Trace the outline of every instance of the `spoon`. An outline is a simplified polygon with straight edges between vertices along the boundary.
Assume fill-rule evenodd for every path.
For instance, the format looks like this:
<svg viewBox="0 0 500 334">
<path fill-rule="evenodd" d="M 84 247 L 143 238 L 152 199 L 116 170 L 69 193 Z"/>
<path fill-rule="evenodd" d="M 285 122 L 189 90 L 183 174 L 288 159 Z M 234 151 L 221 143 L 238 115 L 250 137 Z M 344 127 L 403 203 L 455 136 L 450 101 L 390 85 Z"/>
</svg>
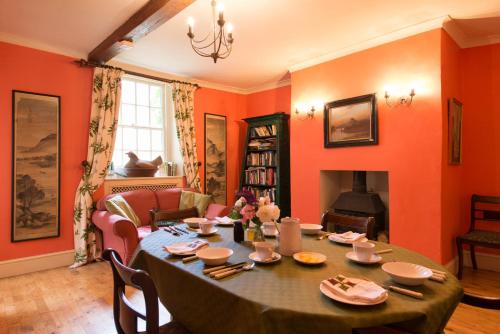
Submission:
<svg viewBox="0 0 500 334">
<path fill-rule="evenodd" d="M 226 277 L 243 271 L 247 271 L 252 270 L 255 265 L 255 263 L 253 262 L 245 264 L 243 267 L 242 267 L 238 269 L 233 269 L 214 276 L 215 279 L 221 279 Z"/>
</svg>

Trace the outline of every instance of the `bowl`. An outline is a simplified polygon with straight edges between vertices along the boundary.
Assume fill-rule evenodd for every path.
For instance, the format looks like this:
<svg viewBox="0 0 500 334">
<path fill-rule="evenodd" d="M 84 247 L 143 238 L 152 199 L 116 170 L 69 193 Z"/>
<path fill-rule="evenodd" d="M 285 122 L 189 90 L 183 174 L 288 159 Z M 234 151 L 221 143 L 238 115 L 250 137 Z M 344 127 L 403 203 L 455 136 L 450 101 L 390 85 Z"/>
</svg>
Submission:
<svg viewBox="0 0 500 334">
<path fill-rule="evenodd" d="M 199 223 L 204 223 L 208 221 L 206 218 L 194 217 L 190 218 L 183 219 L 183 222 L 187 224 L 190 228 L 195 228 L 195 229 L 199 228 Z"/>
<path fill-rule="evenodd" d="M 308 235 L 313 235 L 317 234 L 322 230 L 323 226 L 318 224 L 300 224 L 301 230 L 303 234 Z"/>
<path fill-rule="evenodd" d="M 432 271 L 425 267 L 420 265 L 404 262 L 389 262 L 382 265 L 382 270 L 389 274 L 394 281 L 401 284 L 411 286 L 415 286 L 423 284 L 428 278 L 432 276 Z"/>
<path fill-rule="evenodd" d="M 200 250 L 196 252 L 196 256 L 202 260 L 205 264 L 213 266 L 220 265 L 226 263 L 229 258 L 233 253 L 232 249 L 220 247 L 208 247 Z"/>
</svg>

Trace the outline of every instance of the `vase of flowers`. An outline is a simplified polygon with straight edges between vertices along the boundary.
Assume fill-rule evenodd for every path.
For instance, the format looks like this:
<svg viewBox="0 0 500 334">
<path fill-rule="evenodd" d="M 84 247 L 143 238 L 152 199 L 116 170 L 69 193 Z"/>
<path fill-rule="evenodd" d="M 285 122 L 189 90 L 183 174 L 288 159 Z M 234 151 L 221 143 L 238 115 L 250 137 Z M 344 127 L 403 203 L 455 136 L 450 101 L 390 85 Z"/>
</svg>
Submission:
<svg viewBox="0 0 500 334">
<path fill-rule="evenodd" d="M 269 197 L 261 197 L 258 201 L 250 191 L 245 189 L 237 194 L 237 200 L 229 217 L 235 219 L 241 219 L 248 236 L 248 241 L 264 241 L 265 239 L 262 229 L 263 222 L 274 221 L 274 222 L 279 219 L 280 211 L 279 207 L 270 201 Z"/>
</svg>

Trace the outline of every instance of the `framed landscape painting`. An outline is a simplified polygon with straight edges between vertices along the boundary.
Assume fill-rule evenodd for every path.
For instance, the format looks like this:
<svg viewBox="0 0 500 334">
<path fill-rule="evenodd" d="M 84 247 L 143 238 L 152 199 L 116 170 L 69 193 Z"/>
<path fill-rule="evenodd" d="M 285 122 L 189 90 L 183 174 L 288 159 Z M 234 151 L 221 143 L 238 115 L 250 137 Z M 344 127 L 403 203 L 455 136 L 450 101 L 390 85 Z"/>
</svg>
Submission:
<svg viewBox="0 0 500 334">
<path fill-rule="evenodd" d="M 60 161 L 60 97 L 49 95 L 18 91 L 13 91 L 12 100 L 13 115 L 12 120 L 12 127 L 12 218 L 11 241 L 15 242 L 59 236 L 60 227 L 59 220 L 59 203 L 60 177 L 59 173 Z"/>
<path fill-rule="evenodd" d="M 449 99 L 448 108 L 448 136 L 449 164 L 460 164 L 462 160 L 462 103 L 454 98 Z"/>
<path fill-rule="evenodd" d="M 378 135 L 377 110 L 375 94 L 371 94 L 330 102 L 325 105 L 324 118 L 324 147 L 328 148 L 335 147 L 355 146 L 366 145 L 374 145 L 378 143 Z"/>
<path fill-rule="evenodd" d="M 211 114 L 205 114 L 205 193 L 212 195 L 216 203 L 226 205 L 227 197 L 227 163 L 226 128 L 226 117 L 224 116 Z"/>
</svg>

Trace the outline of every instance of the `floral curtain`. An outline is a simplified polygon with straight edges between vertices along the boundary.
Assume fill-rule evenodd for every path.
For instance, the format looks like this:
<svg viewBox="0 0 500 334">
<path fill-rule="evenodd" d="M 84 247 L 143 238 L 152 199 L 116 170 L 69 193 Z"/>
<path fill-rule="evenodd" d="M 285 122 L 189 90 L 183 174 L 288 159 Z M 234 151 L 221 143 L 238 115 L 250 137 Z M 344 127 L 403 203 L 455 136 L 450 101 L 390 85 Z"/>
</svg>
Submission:
<svg viewBox="0 0 500 334">
<path fill-rule="evenodd" d="M 87 159 L 82 162 L 83 168 L 83 174 L 75 195 L 74 212 L 74 234 L 75 256 L 73 267 L 78 267 L 94 260 L 100 253 L 91 219 L 93 208 L 93 201 L 92 196 L 103 182 L 111 162 L 121 95 L 121 78 L 123 74 L 122 70 L 111 68 L 95 68 L 93 78 L 92 105 L 90 119 L 88 148 Z"/>
<path fill-rule="evenodd" d="M 198 191 L 201 191 L 201 187 L 199 173 L 199 163 L 197 158 L 194 122 L 194 96 L 195 86 L 189 84 L 177 83 L 173 83 L 173 95 L 177 135 L 179 142 L 184 163 L 184 170 L 187 180 L 188 185 Z"/>
</svg>

